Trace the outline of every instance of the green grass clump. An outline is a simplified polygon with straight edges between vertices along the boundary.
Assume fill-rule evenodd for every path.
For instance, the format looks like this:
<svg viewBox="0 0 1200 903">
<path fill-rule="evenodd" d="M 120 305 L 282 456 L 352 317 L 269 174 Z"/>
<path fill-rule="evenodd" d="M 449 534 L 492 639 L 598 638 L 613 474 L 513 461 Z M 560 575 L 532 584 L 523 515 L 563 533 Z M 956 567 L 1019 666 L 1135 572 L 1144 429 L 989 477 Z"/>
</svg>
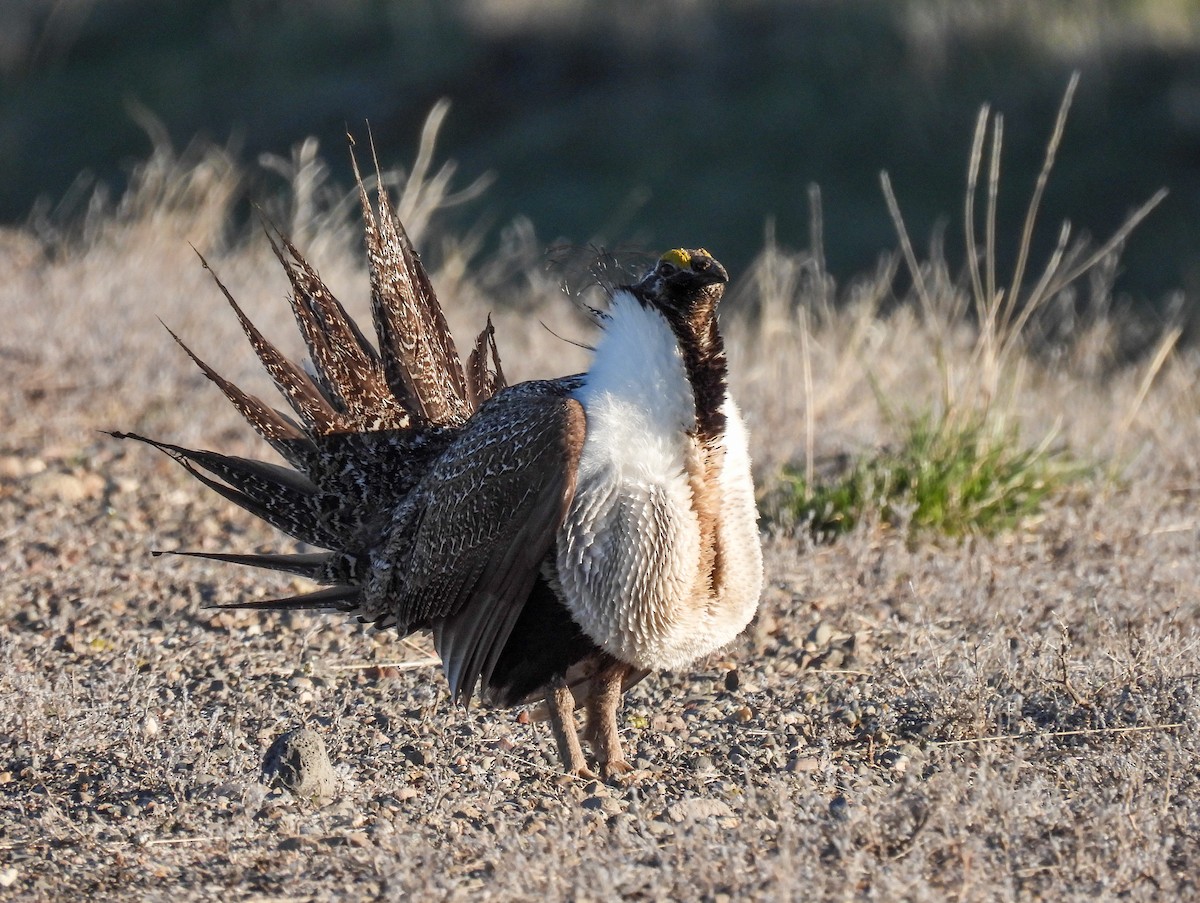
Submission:
<svg viewBox="0 0 1200 903">
<path fill-rule="evenodd" d="M 1086 473 L 1086 468 L 1060 451 L 1022 446 L 1017 429 L 998 430 L 979 417 L 964 423 L 926 416 L 910 419 L 904 426 L 899 444 L 859 459 L 841 474 L 826 480 L 808 479 L 801 470 L 785 468 L 776 508 L 782 516 L 796 524 L 807 524 L 817 538 L 829 538 L 852 530 L 863 518 L 878 517 L 882 522 L 914 531 L 928 530 L 951 536 L 996 533 L 1013 528 L 1039 512 L 1046 500 Z"/>
</svg>

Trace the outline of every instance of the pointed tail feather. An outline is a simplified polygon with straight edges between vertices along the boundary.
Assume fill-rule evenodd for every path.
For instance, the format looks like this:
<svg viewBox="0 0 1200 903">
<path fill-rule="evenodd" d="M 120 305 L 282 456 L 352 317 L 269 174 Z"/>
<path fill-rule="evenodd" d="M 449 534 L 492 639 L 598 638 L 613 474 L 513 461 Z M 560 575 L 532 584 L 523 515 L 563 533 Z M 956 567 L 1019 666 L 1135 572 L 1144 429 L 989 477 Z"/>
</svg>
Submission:
<svg viewBox="0 0 1200 903">
<path fill-rule="evenodd" d="M 269 600 L 216 604 L 205 607 L 215 609 L 269 611 L 311 610 L 320 611 L 341 611 L 352 612 L 356 607 L 357 600 L 361 591 L 359 587 L 347 586 L 335 586 L 309 593 Z"/>
<path fill-rule="evenodd" d="M 426 271 L 405 230 L 396 216 L 386 189 L 381 184 L 377 193 L 379 213 L 377 218 L 352 151 L 351 159 L 361 202 L 372 292 L 372 311 L 387 380 L 394 394 L 417 416 L 429 424 L 452 425 L 463 424 L 473 411 L 468 399 L 462 364 L 440 305 Z"/>
<path fill-rule="evenodd" d="M 337 556 L 329 552 L 285 554 L 251 554 L 213 553 L 184 550 L 156 550 L 152 553 L 155 557 L 166 555 L 195 558 L 283 572 L 303 577 L 321 583 L 343 582 L 328 579 L 329 566 Z"/>
<path fill-rule="evenodd" d="M 468 398 L 473 408 L 476 409 L 499 390 L 507 385 L 502 369 L 498 351 L 495 341 L 495 330 L 489 314 L 484 330 L 479 334 L 474 348 L 469 357 L 466 374 Z M 491 360 L 490 367 L 488 361 L 489 355 Z"/>
<path fill-rule="evenodd" d="M 206 451 L 190 449 L 130 433 L 113 432 L 117 439 L 133 439 L 150 445 L 169 455 L 209 488 L 280 530 L 306 543 L 326 548 L 338 548 L 343 544 L 345 530 L 338 529 L 335 515 L 320 510 L 316 487 L 301 473 L 278 465 Z"/>
<path fill-rule="evenodd" d="M 168 327 L 164 326 L 176 342 L 211 381 L 217 385 L 255 431 L 295 467 L 307 471 L 316 452 L 311 438 L 292 421 L 257 398 L 246 393 L 231 382 L 223 378 L 211 367 L 201 359 Z M 130 434 L 129 438 L 142 438 Z M 150 440 L 141 440 L 155 444 Z M 117 438 L 127 437 L 123 434 Z"/>
<path fill-rule="evenodd" d="M 348 431 L 350 426 L 303 369 L 287 359 L 276 346 L 268 341 L 249 319 L 204 257 L 197 251 L 197 255 L 238 318 L 243 330 L 264 367 L 281 393 L 286 398 L 309 432 L 319 435 Z"/>
</svg>

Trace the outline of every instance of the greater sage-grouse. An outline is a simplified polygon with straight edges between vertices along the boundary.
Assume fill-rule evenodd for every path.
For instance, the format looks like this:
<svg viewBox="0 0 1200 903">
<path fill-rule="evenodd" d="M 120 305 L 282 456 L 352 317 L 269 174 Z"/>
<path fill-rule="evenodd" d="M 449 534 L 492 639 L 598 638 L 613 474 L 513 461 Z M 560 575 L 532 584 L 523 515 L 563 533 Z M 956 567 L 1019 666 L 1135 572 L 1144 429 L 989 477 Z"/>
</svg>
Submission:
<svg viewBox="0 0 1200 903">
<path fill-rule="evenodd" d="M 168 453 L 209 487 L 289 535 L 328 552 L 270 555 L 180 553 L 298 574 L 326 587 L 303 596 L 225 606 L 261 610 L 300 609 L 342 611 L 403 634 L 430 628 L 455 701 L 468 702 L 477 691 L 486 702 L 509 706 L 545 699 L 564 766 L 570 774 L 589 775 L 572 714 L 579 703 L 587 709 L 586 733 L 604 777 L 628 770 L 615 719 L 623 691 L 654 669 L 678 669 L 730 642 L 750 622 L 761 591 L 762 563 L 745 427 L 726 386 L 727 363 L 716 312 L 728 279 L 725 269 L 706 250 L 671 250 L 637 283 L 611 288 L 590 370 L 584 374 L 506 386 L 490 321 L 478 338 L 464 370 L 429 278 L 383 190 L 376 213 L 359 178 L 378 347 L 372 344 L 288 239 L 271 243 L 291 282 L 290 304 L 311 356 L 311 367 L 291 363 L 259 332 L 217 280 L 259 357 L 295 415 L 285 415 L 227 381 L 183 346 L 192 359 L 292 467 L 195 450 L 122 432 Z"/>
</svg>

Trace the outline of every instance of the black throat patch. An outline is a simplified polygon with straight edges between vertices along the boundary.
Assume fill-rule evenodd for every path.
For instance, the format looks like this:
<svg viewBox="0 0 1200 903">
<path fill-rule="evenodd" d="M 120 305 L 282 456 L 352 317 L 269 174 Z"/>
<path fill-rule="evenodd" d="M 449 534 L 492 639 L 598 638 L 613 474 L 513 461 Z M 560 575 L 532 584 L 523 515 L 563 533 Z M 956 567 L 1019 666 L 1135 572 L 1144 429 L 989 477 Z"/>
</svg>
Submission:
<svg viewBox="0 0 1200 903">
<path fill-rule="evenodd" d="M 719 331 L 716 310 L 724 289 L 723 284 L 707 285 L 685 298 L 673 297 L 669 290 L 656 298 L 648 296 L 634 287 L 629 288 L 641 302 L 660 311 L 670 326 L 680 345 L 687 376 L 692 386 L 695 400 L 697 437 L 707 446 L 715 445 L 725 432 L 726 420 L 723 408 L 727 387 L 727 362 L 722 335 Z"/>
</svg>

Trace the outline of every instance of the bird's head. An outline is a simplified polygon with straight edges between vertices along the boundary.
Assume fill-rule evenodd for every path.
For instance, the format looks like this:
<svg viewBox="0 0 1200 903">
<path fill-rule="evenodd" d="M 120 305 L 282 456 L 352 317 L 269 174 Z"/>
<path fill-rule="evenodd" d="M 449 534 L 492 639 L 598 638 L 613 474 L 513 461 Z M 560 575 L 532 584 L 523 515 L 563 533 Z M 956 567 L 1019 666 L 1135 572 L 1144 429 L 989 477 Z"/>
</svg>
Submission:
<svg viewBox="0 0 1200 903">
<path fill-rule="evenodd" d="M 714 314 L 728 281 L 728 274 L 724 267 L 704 249 L 691 250 L 679 248 L 668 251 L 661 256 L 654 267 L 639 281 L 628 288 L 643 305 L 652 305 L 672 319 L 676 317 L 693 322 L 709 318 Z"/>
</svg>

